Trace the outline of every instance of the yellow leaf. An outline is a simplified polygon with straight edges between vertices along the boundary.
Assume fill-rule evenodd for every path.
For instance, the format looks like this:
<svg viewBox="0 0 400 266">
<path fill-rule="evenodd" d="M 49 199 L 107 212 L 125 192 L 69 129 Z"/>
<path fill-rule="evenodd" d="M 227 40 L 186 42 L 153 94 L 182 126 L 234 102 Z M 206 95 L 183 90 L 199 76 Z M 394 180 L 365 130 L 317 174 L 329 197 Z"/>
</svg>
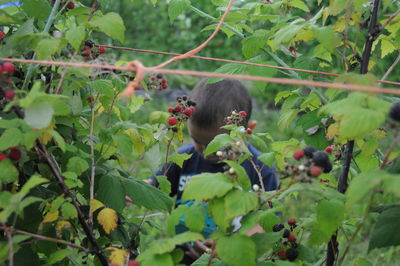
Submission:
<svg viewBox="0 0 400 266">
<path fill-rule="evenodd" d="M 42 222 L 42 224 L 52 222 L 58 219 L 59 215 L 59 211 L 58 210 L 51 212 L 47 212 Z"/>
<path fill-rule="evenodd" d="M 62 231 L 65 229 L 67 229 L 71 227 L 71 226 L 70 222 L 66 221 L 58 221 L 56 225 L 56 233 L 58 237 L 61 237 L 62 235 Z"/>
<path fill-rule="evenodd" d="M 53 137 L 52 135 L 47 132 L 55 128 L 55 124 L 50 124 L 46 129 L 45 131 L 39 138 L 42 144 L 46 145 Z"/>
<path fill-rule="evenodd" d="M 126 265 L 126 262 L 128 258 L 129 253 L 125 250 L 120 249 L 113 247 L 109 247 L 105 249 L 108 251 L 110 251 L 110 255 L 108 257 L 110 265 L 111 264 L 116 264 L 120 266 Z"/>
<path fill-rule="evenodd" d="M 331 124 L 328 128 L 327 133 L 326 135 L 328 139 L 332 139 L 336 136 L 337 136 L 339 129 L 339 124 L 337 123 L 333 123 L 335 124 Z"/>
<path fill-rule="evenodd" d="M 94 199 L 90 201 L 90 213 L 92 213 L 99 209 L 100 208 L 104 207 L 104 204 L 101 202 L 95 199 Z"/>
<path fill-rule="evenodd" d="M 99 224 L 101 224 L 104 230 L 107 234 L 110 234 L 117 226 L 117 215 L 115 211 L 113 209 L 109 208 L 104 208 L 104 209 L 100 211 L 97 217 Z"/>
</svg>

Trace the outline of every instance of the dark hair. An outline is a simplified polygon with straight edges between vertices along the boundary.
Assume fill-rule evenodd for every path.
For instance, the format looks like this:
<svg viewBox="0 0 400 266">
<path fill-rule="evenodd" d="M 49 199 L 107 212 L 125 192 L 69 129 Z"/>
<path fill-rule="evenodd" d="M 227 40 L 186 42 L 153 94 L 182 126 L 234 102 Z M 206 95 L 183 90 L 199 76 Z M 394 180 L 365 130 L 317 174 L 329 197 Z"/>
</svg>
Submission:
<svg viewBox="0 0 400 266">
<path fill-rule="evenodd" d="M 252 103 L 251 98 L 245 86 L 240 81 L 232 79 L 227 79 L 211 84 L 207 84 L 208 80 L 203 78 L 196 86 L 193 90 L 190 98 L 196 103 L 196 110 L 190 119 L 192 123 L 196 124 L 197 126 L 206 128 L 219 127 L 225 125 L 225 118 L 230 115 L 232 111 L 244 111 L 248 114 L 244 120 L 242 125 L 246 127 L 252 111 Z"/>
</svg>

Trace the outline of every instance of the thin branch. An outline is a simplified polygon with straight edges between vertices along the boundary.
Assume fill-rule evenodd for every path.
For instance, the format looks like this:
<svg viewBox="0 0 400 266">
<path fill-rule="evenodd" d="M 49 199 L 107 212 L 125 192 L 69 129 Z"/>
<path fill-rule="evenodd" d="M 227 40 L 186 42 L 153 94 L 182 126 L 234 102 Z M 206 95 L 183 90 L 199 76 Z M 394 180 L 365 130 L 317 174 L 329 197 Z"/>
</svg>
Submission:
<svg viewBox="0 0 400 266">
<path fill-rule="evenodd" d="M 91 253 L 91 251 L 87 248 L 80 246 L 71 242 L 66 241 L 61 239 L 53 238 L 28 232 L 4 226 L 1 226 L 0 228 L 8 233 L 10 232 L 14 232 L 20 234 L 26 235 L 37 239 L 47 241 L 56 243 L 63 244 L 79 249 L 87 253 Z"/>
<path fill-rule="evenodd" d="M 399 129 L 396 129 L 395 133 L 394 134 L 394 138 L 391 144 L 391 145 L 385 154 L 384 158 L 380 167 L 380 169 L 382 169 L 388 164 L 390 155 L 393 150 L 398 144 L 400 141 Z"/>
<path fill-rule="evenodd" d="M 256 164 L 254 162 L 252 157 L 248 159 L 252 165 L 257 174 L 261 186 L 262 192 L 265 192 L 265 188 L 262 175 L 260 170 Z"/>
<path fill-rule="evenodd" d="M 8 256 L 9 266 L 13 266 L 14 264 L 14 251 L 13 247 L 12 230 L 13 232 L 12 228 L 5 227 L 4 225 L 0 227 L 2 229 L 6 232 L 7 236 L 8 250 Z"/>
<path fill-rule="evenodd" d="M 399 54 L 393 63 L 388 69 L 384 75 L 381 80 L 386 80 L 386 79 L 391 73 L 399 62 L 400 60 L 400 51 Z"/>
<path fill-rule="evenodd" d="M 383 24 L 382 24 L 380 28 L 381 28 L 381 30 L 385 28 L 387 25 L 391 23 L 396 16 L 400 14 L 400 9 L 398 10 L 390 16 L 388 20 Z"/>
</svg>

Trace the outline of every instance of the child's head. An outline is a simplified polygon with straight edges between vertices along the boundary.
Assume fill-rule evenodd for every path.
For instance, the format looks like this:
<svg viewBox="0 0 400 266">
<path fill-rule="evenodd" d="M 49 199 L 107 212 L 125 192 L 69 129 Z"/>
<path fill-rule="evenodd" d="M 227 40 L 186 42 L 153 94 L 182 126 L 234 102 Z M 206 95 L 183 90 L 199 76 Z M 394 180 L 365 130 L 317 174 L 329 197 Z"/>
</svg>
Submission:
<svg viewBox="0 0 400 266">
<path fill-rule="evenodd" d="M 188 127 L 196 148 L 201 154 L 207 145 L 215 136 L 224 132 L 220 127 L 226 124 L 225 118 L 230 115 L 232 111 L 245 111 L 248 115 L 244 120 L 242 126 L 246 127 L 252 111 L 252 105 L 251 98 L 245 86 L 240 81 L 232 79 L 227 79 L 211 84 L 207 84 L 207 80 L 202 80 L 193 90 L 190 98 L 196 103 L 196 110 L 189 120 Z"/>
</svg>

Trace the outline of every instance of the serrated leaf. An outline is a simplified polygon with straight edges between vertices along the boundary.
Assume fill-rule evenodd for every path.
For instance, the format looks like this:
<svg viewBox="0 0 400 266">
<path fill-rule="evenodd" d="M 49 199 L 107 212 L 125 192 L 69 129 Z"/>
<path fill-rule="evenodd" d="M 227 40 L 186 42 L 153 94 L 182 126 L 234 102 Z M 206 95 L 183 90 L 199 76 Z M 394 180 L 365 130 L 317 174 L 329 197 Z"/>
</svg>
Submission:
<svg viewBox="0 0 400 266">
<path fill-rule="evenodd" d="M 196 232 L 202 232 L 203 229 L 205 224 L 206 215 L 204 207 L 200 203 L 196 203 L 191 206 L 188 209 L 185 214 L 185 224 L 191 231 Z"/>
<path fill-rule="evenodd" d="M 92 213 L 101 208 L 104 207 L 104 204 L 98 200 L 96 199 L 94 199 L 90 201 L 90 212 Z"/>
<path fill-rule="evenodd" d="M 192 154 L 178 154 L 178 153 L 169 157 L 168 161 L 172 162 L 179 166 L 181 168 L 182 168 L 184 161 L 185 161 L 191 158 Z"/>
<path fill-rule="evenodd" d="M 249 177 L 245 169 L 239 164 L 233 161 L 225 160 L 227 161 L 223 161 L 226 163 L 232 168 L 234 169 L 237 180 L 240 185 L 245 191 L 249 191 L 251 188 L 250 178 Z"/>
<path fill-rule="evenodd" d="M 48 1 L 44 0 L 24 0 L 23 2 L 22 9 L 30 16 L 34 17 L 38 19 L 43 19 L 48 18 L 49 14 L 50 14 L 51 8 Z"/>
<path fill-rule="evenodd" d="M 250 192 L 235 189 L 229 192 L 225 197 L 225 213 L 228 219 L 234 218 L 247 213 L 254 210 L 258 207 L 258 198 L 256 193 Z"/>
<path fill-rule="evenodd" d="M 306 12 L 310 12 L 310 11 L 307 5 L 301 0 L 294 0 L 290 1 L 290 6 L 292 6 L 300 9 Z"/>
<path fill-rule="evenodd" d="M 215 197 L 220 197 L 224 196 L 227 192 L 233 188 L 233 182 L 227 176 L 222 173 L 202 173 L 204 174 L 197 175 L 192 177 L 184 191 L 182 198 L 184 201 L 191 200 L 204 200 L 211 199 Z"/>
<path fill-rule="evenodd" d="M 13 164 L 10 159 L 6 159 L 0 162 L 0 183 L 8 183 L 16 181 L 18 179 L 19 173 L 17 169 Z"/>
<path fill-rule="evenodd" d="M 103 16 L 95 17 L 91 20 L 90 24 L 98 28 L 99 30 L 112 38 L 117 40 L 123 43 L 125 39 L 125 26 L 123 21 L 119 14 L 112 12 L 110 12 Z"/>
<path fill-rule="evenodd" d="M 10 128 L 8 129 L 7 129 L 1 134 L 0 139 L 0 151 L 3 151 L 11 147 L 19 146 L 17 145 L 22 142 L 23 136 L 20 130 L 16 128 Z"/>
<path fill-rule="evenodd" d="M 78 176 L 80 175 L 88 169 L 89 169 L 89 165 L 88 165 L 87 161 L 79 157 L 75 156 L 76 157 L 73 157 L 68 160 L 67 169 L 68 171 L 75 172 Z"/>
<path fill-rule="evenodd" d="M 218 255 L 222 260 L 230 265 L 237 266 L 241 266 L 245 265 L 248 266 L 255 265 L 256 253 L 256 247 L 253 241 L 249 237 L 242 235 L 236 235 L 238 234 L 228 237 L 224 237 L 220 238 L 217 242 L 216 249 Z"/>
<path fill-rule="evenodd" d="M 122 214 L 122 211 L 125 206 L 125 195 L 124 188 L 121 182 L 120 177 L 112 175 L 103 175 L 99 181 L 99 184 L 96 192 L 97 198 L 100 201 L 117 212 Z"/>
<path fill-rule="evenodd" d="M 61 208 L 62 217 L 66 219 L 73 219 L 77 217 L 77 211 L 74 205 L 70 203 L 67 202 L 63 204 Z"/>
<path fill-rule="evenodd" d="M 376 224 L 370 240 L 369 246 L 368 250 L 371 251 L 372 249 L 393 246 L 400 245 L 400 222 L 399 224 L 400 216 L 400 207 L 394 207 L 386 210 L 381 213 Z"/>
<path fill-rule="evenodd" d="M 62 41 L 59 39 L 54 38 L 50 38 L 48 39 L 43 39 L 39 41 L 35 49 L 37 57 L 40 60 L 49 59 L 52 55 L 56 53 L 60 50 L 60 46 L 62 45 Z"/>
<path fill-rule="evenodd" d="M 88 83 L 88 87 L 100 93 L 101 94 L 111 98 L 114 97 L 114 93 L 113 88 L 114 86 L 111 80 L 97 79 L 99 80 L 92 81 Z"/>
<path fill-rule="evenodd" d="M 253 35 L 242 40 L 242 52 L 245 58 L 250 58 L 256 56 L 260 50 L 262 48 L 265 46 L 268 39 L 268 32 L 266 31 L 256 31 Z"/>
<path fill-rule="evenodd" d="M 114 247 L 109 247 L 105 249 L 110 252 L 110 255 L 108 257 L 109 261 L 111 264 L 120 265 L 125 265 L 127 260 L 128 260 L 129 252 L 125 250 Z"/>
<path fill-rule="evenodd" d="M 168 9 L 168 13 L 170 20 L 171 24 L 187 7 L 189 7 L 191 4 L 190 0 L 172 0 L 169 2 Z"/>
<path fill-rule="evenodd" d="M 338 34 L 334 31 L 332 27 L 323 27 L 319 28 L 314 28 L 314 33 L 316 38 L 329 52 L 333 52 L 333 49 L 339 44 L 340 40 L 340 38 Z"/>
<path fill-rule="evenodd" d="M 391 40 L 386 39 L 382 39 L 381 44 L 381 51 L 382 49 L 381 57 L 383 58 L 387 55 L 397 50 L 395 45 L 393 44 Z"/>
<path fill-rule="evenodd" d="M 46 213 L 46 214 L 42 222 L 42 224 L 52 222 L 58 219 L 59 215 L 59 211 L 57 210 L 55 211 Z"/>
<path fill-rule="evenodd" d="M 84 26 L 80 25 L 81 26 L 74 26 L 69 29 L 66 33 L 65 37 L 74 49 L 77 50 L 81 47 L 80 46 L 85 38 L 86 35 Z"/>
<path fill-rule="evenodd" d="M 208 144 L 204 154 L 205 157 L 217 151 L 233 142 L 233 140 L 231 136 L 227 134 L 222 134 L 218 135 Z"/>
<path fill-rule="evenodd" d="M 102 225 L 103 229 L 104 230 L 106 234 L 110 234 L 117 226 L 117 221 L 118 219 L 117 214 L 113 209 L 109 208 L 103 208 L 98 214 L 97 219 L 100 225 Z"/>
<path fill-rule="evenodd" d="M 72 255 L 74 253 L 72 250 L 66 249 L 61 249 L 56 251 L 50 255 L 48 261 L 47 260 L 48 265 L 52 265 L 56 264 L 56 263 L 61 261 L 68 256 Z"/>
</svg>

